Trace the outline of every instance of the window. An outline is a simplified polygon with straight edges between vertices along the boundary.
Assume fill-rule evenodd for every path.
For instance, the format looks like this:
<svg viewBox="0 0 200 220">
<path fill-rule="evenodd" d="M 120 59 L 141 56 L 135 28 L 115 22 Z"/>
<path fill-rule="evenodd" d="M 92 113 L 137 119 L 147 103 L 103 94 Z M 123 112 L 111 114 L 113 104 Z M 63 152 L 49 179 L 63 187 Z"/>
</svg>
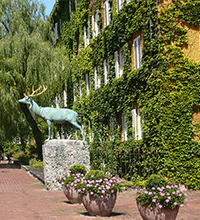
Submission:
<svg viewBox="0 0 200 220">
<path fill-rule="evenodd" d="M 123 73 L 124 63 L 124 57 L 123 59 L 124 53 L 124 48 L 120 49 L 120 50 L 115 52 L 114 56 L 115 60 L 115 64 L 116 78 L 117 78 L 121 77 Z"/>
<path fill-rule="evenodd" d="M 88 21 L 87 33 L 88 37 L 87 36 L 88 42 L 88 46 L 90 42 L 90 21 Z"/>
<path fill-rule="evenodd" d="M 86 94 L 89 95 L 90 91 L 90 78 L 89 74 L 86 74 Z"/>
<path fill-rule="evenodd" d="M 97 35 L 98 37 L 99 32 L 100 34 L 100 29 L 98 25 L 98 18 L 99 20 L 98 9 L 97 11 L 94 16 L 93 14 L 92 17 L 92 31 L 93 37 L 94 39 Z"/>
<path fill-rule="evenodd" d="M 134 139 L 137 140 L 141 140 L 142 138 L 142 131 L 141 120 L 140 113 L 140 109 L 133 109 L 132 112 L 132 124 L 134 132 Z"/>
<path fill-rule="evenodd" d="M 69 0 L 69 14 L 71 18 L 72 9 L 72 5 L 71 0 Z"/>
<path fill-rule="evenodd" d="M 94 78 L 95 86 L 95 90 L 99 88 L 100 88 L 101 84 L 101 78 L 99 70 L 99 66 L 98 66 L 94 68 Z"/>
<path fill-rule="evenodd" d="M 126 122 L 127 114 L 123 113 L 122 116 L 122 135 L 123 141 L 127 141 L 128 139 L 127 130 L 127 126 Z"/>
<path fill-rule="evenodd" d="M 73 86 L 73 91 L 74 103 L 76 100 L 76 89 L 74 84 Z"/>
<path fill-rule="evenodd" d="M 126 0 L 127 4 L 131 2 L 131 0 Z"/>
<path fill-rule="evenodd" d="M 63 95 L 64 107 L 68 106 L 67 105 L 67 94 L 65 90 L 63 91 Z"/>
<path fill-rule="evenodd" d="M 75 11 L 77 8 L 77 0 L 75 0 Z"/>
<path fill-rule="evenodd" d="M 84 47 L 88 46 L 87 45 L 87 38 L 86 27 L 84 25 Z"/>
<path fill-rule="evenodd" d="M 87 47 L 89 44 L 89 33 L 90 35 L 89 30 L 89 25 L 90 25 L 88 22 L 88 26 L 87 29 L 85 25 L 84 27 L 84 31 L 83 29 L 84 33 L 84 47 Z"/>
<path fill-rule="evenodd" d="M 96 35 L 97 37 L 100 32 L 100 27 L 98 25 L 99 14 L 97 13 L 99 13 L 98 9 L 95 15 L 95 29 Z"/>
<path fill-rule="evenodd" d="M 141 60 L 141 53 L 142 55 L 141 50 L 141 38 L 139 35 L 138 37 L 134 39 L 134 45 L 133 43 L 135 58 L 135 69 L 139 69 L 142 65 Z"/>
<path fill-rule="evenodd" d="M 57 40 L 59 38 L 58 35 L 58 23 L 55 23 L 55 39 Z"/>
<path fill-rule="evenodd" d="M 92 37 L 95 38 L 95 24 L 94 15 L 92 15 Z"/>
<path fill-rule="evenodd" d="M 106 0 L 104 4 L 105 15 L 104 20 L 104 24 L 106 28 L 109 24 L 111 20 L 110 11 L 110 5 L 109 0 Z"/>
<path fill-rule="evenodd" d="M 107 57 L 104 61 L 104 81 L 105 85 L 108 84 L 109 80 L 108 76 L 109 72 L 109 68 L 108 59 Z"/>
<path fill-rule="evenodd" d="M 124 0 L 117 0 L 117 12 L 123 8 L 123 6 Z"/>
<path fill-rule="evenodd" d="M 61 95 L 59 93 L 58 98 L 56 95 L 55 99 L 57 100 L 55 100 L 56 104 L 56 108 L 60 108 L 61 104 Z"/>
</svg>

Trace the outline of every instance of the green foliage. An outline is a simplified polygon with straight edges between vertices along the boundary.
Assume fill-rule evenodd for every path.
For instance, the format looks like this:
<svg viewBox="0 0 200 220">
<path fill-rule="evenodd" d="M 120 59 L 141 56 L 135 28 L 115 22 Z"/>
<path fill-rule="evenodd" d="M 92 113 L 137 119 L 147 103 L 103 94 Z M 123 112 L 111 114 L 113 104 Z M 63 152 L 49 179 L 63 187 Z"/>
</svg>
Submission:
<svg viewBox="0 0 200 220">
<path fill-rule="evenodd" d="M 35 159 L 37 158 L 33 158 L 29 160 L 29 164 L 32 168 L 37 169 L 43 169 L 44 165 L 43 167 L 43 161 L 39 160 Z"/>
<path fill-rule="evenodd" d="M 160 208 L 166 207 L 172 209 L 176 207 L 183 207 L 186 202 L 187 204 L 187 200 L 186 198 L 187 194 L 183 192 L 183 190 L 180 186 L 180 188 L 172 182 L 168 181 L 161 176 L 157 175 L 153 175 L 146 181 L 145 188 L 143 189 L 137 190 L 137 194 L 136 197 L 137 203 L 146 204 L 148 204 L 149 209 L 154 209 L 155 207 Z"/>
<path fill-rule="evenodd" d="M 147 180 L 145 184 L 146 189 L 147 191 L 151 191 L 152 189 L 152 187 L 158 188 L 159 187 L 167 187 L 165 186 L 169 183 L 168 182 L 164 177 L 159 175 L 154 174 L 150 176 Z"/>
<path fill-rule="evenodd" d="M 85 167 L 85 166 L 79 164 L 75 164 L 68 169 L 70 170 L 72 174 L 79 174 L 77 173 L 81 174 L 84 174 L 85 175 L 87 171 Z"/>
<path fill-rule="evenodd" d="M 105 178 L 106 176 L 102 171 L 98 170 L 92 170 L 86 174 L 85 179 L 88 180 L 96 180 Z"/>
<path fill-rule="evenodd" d="M 73 187 L 74 181 L 79 177 L 83 178 L 85 175 L 87 171 L 86 170 L 85 166 L 77 164 L 75 164 L 68 169 L 70 170 L 67 170 L 67 172 L 63 174 L 60 178 L 57 178 L 57 181 L 63 185 L 67 188 L 69 188 Z"/>
</svg>

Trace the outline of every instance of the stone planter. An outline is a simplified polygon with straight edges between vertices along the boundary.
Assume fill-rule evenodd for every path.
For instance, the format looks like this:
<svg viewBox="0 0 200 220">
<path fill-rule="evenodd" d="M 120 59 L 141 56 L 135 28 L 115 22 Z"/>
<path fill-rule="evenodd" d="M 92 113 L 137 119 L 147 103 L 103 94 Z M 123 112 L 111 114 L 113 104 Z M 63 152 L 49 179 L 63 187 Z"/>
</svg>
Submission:
<svg viewBox="0 0 200 220">
<path fill-rule="evenodd" d="M 69 189 L 64 186 L 63 187 L 63 191 L 68 200 L 73 204 L 77 203 L 81 204 L 79 203 L 82 203 L 82 197 L 79 196 L 77 191 L 75 190 Z"/>
<path fill-rule="evenodd" d="M 155 207 L 151 210 L 148 208 L 149 204 L 146 204 L 142 205 L 139 203 L 137 203 L 137 206 L 141 216 L 143 219 L 144 220 L 175 220 L 177 216 L 179 209 L 179 207 L 173 208 L 175 209 L 170 209 L 165 207 L 160 209 L 160 208 Z"/>
<path fill-rule="evenodd" d="M 106 195 L 106 196 L 100 198 L 96 197 L 93 196 L 88 194 L 83 196 L 83 204 L 85 208 L 89 213 L 90 215 L 95 216 L 109 216 L 109 215 L 114 207 L 116 200 L 117 196 L 117 192 L 114 192 L 116 193 Z"/>
</svg>

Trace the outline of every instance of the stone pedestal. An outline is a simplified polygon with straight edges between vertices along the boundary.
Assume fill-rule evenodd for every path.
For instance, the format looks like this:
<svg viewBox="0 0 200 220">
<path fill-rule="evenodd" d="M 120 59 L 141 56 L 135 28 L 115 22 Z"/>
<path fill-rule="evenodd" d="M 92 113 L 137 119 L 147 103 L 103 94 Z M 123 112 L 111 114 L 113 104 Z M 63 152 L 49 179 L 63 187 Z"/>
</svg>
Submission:
<svg viewBox="0 0 200 220">
<path fill-rule="evenodd" d="M 85 142 L 78 140 L 54 139 L 46 142 L 43 146 L 43 154 L 44 170 L 44 174 L 45 186 L 47 190 L 59 190 L 61 189 L 61 185 L 55 180 L 67 171 L 72 165 L 77 164 L 84 165 L 89 172 L 90 168 L 90 154 L 89 147 L 86 142 Z"/>
</svg>

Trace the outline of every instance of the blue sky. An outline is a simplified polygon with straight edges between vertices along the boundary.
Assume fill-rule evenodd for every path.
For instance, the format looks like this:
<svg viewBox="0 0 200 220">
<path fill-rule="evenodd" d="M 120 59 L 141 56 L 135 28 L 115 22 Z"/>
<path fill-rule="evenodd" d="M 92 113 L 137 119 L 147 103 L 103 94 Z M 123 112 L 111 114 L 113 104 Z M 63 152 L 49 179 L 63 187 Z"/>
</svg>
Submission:
<svg viewBox="0 0 200 220">
<path fill-rule="evenodd" d="M 51 12 L 56 1 L 57 0 L 41 0 L 41 1 L 46 7 L 46 15 L 49 16 Z"/>
</svg>

